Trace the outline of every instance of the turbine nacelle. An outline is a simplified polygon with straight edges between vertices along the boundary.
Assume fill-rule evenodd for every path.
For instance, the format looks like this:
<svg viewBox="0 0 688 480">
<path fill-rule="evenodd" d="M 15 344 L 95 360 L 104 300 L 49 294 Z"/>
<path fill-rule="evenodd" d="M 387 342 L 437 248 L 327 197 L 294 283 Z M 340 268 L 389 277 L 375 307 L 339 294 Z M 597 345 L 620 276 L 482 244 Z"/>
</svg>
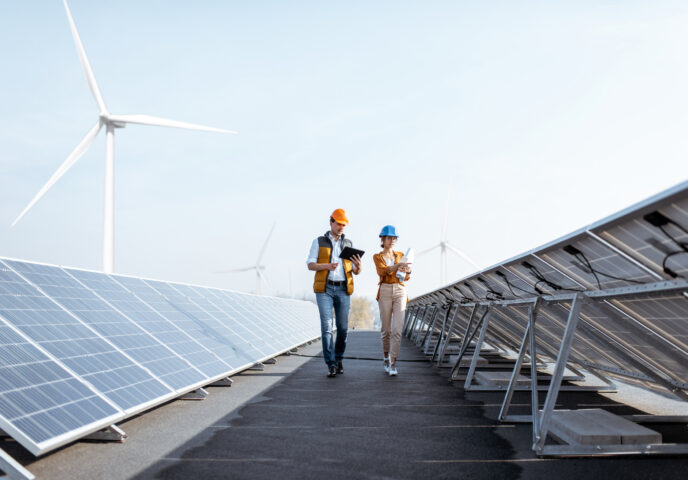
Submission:
<svg viewBox="0 0 688 480">
<path fill-rule="evenodd" d="M 110 125 L 114 127 L 115 128 L 125 128 L 126 126 L 126 122 L 112 120 L 110 115 L 108 114 L 101 114 L 99 117 L 102 124 L 105 125 Z"/>
</svg>

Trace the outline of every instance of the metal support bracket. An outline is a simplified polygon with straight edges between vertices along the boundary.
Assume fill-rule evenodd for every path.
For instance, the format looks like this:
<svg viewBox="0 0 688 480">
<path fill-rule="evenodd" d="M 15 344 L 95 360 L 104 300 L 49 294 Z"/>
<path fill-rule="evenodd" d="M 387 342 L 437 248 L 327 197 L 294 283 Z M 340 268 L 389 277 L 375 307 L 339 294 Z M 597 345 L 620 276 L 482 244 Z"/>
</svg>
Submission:
<svg viewBox="0 0 688 480">
<path fill-rule="evenodd" d="M 263 363 L 259 362 L 258 362 L 247 368 L 247 370 L 252 371 L 264 371 L 265 368 Z"/>
<path fill-rule="evenodd" d="M 555 405 L 561 385 L 572 343 L 575 336 L 575 332 L 578 324 L 583 303 L 583 298 L 580 294 L 576 293 L 573 298 L 565 330 L 563 335 L 559 352 L 554 369 L 553 375 L 541 414 L 537 410 L 538 406 L 536 403 L 533 407 L 533 448 L 538 454 L 542 453 L 544 445 L 552 418 Z"/>
<path fill-rule="evenodd" d="M 464 384 L 464 390 L 471 390 L 471 385 L 479 357 L 482 345 L 483 344 L 488 325 L 489 324 L 491 308 L 489 306 L 488 308 L 483 316 L 482 325 L 474 350 L 471 362 Z M 459 358 L 458 362 L 460 362 Z"/>
<path fill-rule="evenodd" d="M 477 312 L 478 306 L 474 305 L 462 340 L 458 357 L 450 372 L 449 377 L 451 381 L 455 380 L 459 369 L 461 361 L 478 329 L 479 325 L 483 321 L 489 310 L 489 309 L 484 313 L 473 332 L 471 334 L 471 328 Z"/>
<path fill-rule="evenodd" d="M 498 417 L 500 421 L 504 421 L 507 416 L 513 396 L 514 391 L 517 383 L 517 379 L 520 374 L 524 361 L 527 349 L 527 342 L 532 337 L 531 332 L 534 328 L 534 322 L 539 304 L 538 299 L 529 308 L 528 312 L 529 318 L 519 350 L 518 356 L 515 364 L 512 373 L 505 397 Z M 531 373 L 537 371 L 535 357 L 532 353 L 534 349 L 531 344 Z M 531 379 L 531 389 L 537 393 L 537 388 L 532 388 L 538 384 Z M 539 404 L 535 403 L 536 407 Z"/>
<path fill-rule="evenodd" d="M 210 384 L 207 386 L 218 387 L 231 387 L 233 383 L 232 379 L 228 377 L 225 377 Z"/>
<path fill-rule="evenodd" d="M 447 325 L 449 316 L 454 305 L 450 303 L 447 307 L 447 310 L 444 316 L 439 334 L 437 341 L 434 346 L 431 358 L 431 362 L 434 362 L 442 343 L 445 334 L 444 332 Z"/>
<path fill-rule="evenodd" d="M 123 443 L 128 436 L 122 429 L 113 424 L 101 430 L 92 433 L 86 436 L 81 438 L 81 440 L 98 441 L 112 442 Z"/>
<path fill-rule="evenodd" d="M 208 396 L 208 392 L 203 388 L 198 388 L 179 397 L 180 400 L 204 400 Z"/>
<path fill-rule="evenodd" d="M 0 468 L 11 480 L 34 480 L 35 476 L 20 464 L 12 457 L 0 448 Z"/>
<path fill-rule="evenodd" d="M 262 363 L 264 364 L 268 364 L 273 365 L 271 364 L 276 364 L 277 362 L 275 358 L 270 358 L 268 359 L 263 361 Z"/>
<path fill-rule="evenodd" d="M 452 333 L 456 318 L 458 316 L 461 306 L 460 304 L 457 304 L 456 309 L 450 321 L 445 340 L 441 347 L 438 358 L 437 363 L 438 366 L 441 366 L 445 355 L 446 350 L 451 340 Z"/>
</svg>

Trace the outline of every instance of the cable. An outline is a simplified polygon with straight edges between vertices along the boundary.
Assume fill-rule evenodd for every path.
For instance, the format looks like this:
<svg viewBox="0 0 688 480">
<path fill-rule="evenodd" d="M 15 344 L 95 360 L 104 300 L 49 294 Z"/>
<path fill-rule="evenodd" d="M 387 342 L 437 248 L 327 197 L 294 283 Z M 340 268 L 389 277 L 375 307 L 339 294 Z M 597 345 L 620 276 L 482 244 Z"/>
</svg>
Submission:
<svg viewBox="0 0 688 480">
<path fill-rule="evenodd" d="M 678 274 L 673 270 L 666 266 L 667 260 L 672 256 L 682 253 L 688 253 L 688 242 L 680 242 L 663 227 L 670 224 L 674 226 L 688 235 L 688 230 L 673 220 L 667 217 L 658 211 L 654 211 L 647 214 L 642 218 L 655 227 L 659 228 L 662 233 L 675 243 L 682 251 L 676 251 L 666 254 L 662 262 L 662 267 L 664 272 L 674 278 L 682 277 L 684 276 Z"/>
<path fill-rule="evenodd" d="M 587 273 L 592 273 L 596 281 L 599 290 L 602 290 L 601 282 L 598 276 L 598 274 L 603 276 L 609 278 L 630 283 L 643 284 L 644 282 L 633 279 L 618 277 L 595 269 L 584 253 L 580 250 L 572 245 L 565 245 L 563 250 L 573 256 L 580 262 L 584 263 L 589 272 L 586 271 L 581 264 L 577 266 Z"/>
<path fill-rule="evenodd" d="M 512 294 L 518 298 L 522 298 L 522 297 L 518 295 L 513 291 L 512 287 L 517 289 L 525 293 L 538 295 L 544 293 L 541 291 L 535 291 L 531 292 L 522 288 L 521 288 L 516 285 L 512 285 L 509 281 L 507 277 L 504 273 L 500 271 L 496 271 L 497 275 L 503 278 Z"/>
<path fill-rule="evenodd" d="M 550 281 L 543 276 L 535 266 L 524 260 L 521 264 L 531 272 L 531 273 L 538 281 L 533 287 L 536 291 L 540 291 L 537 286 L 539 283 L 544 283 L 552 289 L 556 291 L 562 290 L 575 291 L 581 292 L 585 290 L 581 289 L 563 287 L 555 283 Z"/>
<path fill-rule="evenodd" d="M 666 255 L 663 260 L 662 265 L 663 271 L 668 274 L 674 278 L 676 278 L 680 276 L 674 271 L 668 267 L 666 265 L 667 260 L 671 257 L 675 255 L 688 253 L 688 252 L 684 251 L 676 251 Z"/>
<path fill-rule="evenodd" d="M 484 284 L 488 292 L 488 294 L 492 294 L 493 298 L 488 298 L 488 300 L 503 300 L 504 296 L 499 292 L 495 291 L 491 285 L 484 279 L 480 277 L 477 277 L 477 280 L 483 284 Z"/>
</svg>

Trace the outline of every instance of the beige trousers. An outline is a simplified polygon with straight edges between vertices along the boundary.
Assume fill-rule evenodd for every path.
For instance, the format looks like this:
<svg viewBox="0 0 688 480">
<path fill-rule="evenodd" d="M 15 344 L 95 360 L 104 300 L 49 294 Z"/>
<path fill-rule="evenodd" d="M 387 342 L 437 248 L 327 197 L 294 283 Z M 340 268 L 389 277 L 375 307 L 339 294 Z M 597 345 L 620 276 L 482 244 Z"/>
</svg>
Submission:
<svg viewBox="0 0 688 480">
<path fill-rule="evenodd" d="M 399 353 L 402 332 L 407 300 L 405 286 L 397 284 L 381 284 L 380 289 L 380 293 L 378 302 L 381 322 L 381 336 L 383 352 L 389 352 L 391 358 L 397 358 Z"/>
</svg>

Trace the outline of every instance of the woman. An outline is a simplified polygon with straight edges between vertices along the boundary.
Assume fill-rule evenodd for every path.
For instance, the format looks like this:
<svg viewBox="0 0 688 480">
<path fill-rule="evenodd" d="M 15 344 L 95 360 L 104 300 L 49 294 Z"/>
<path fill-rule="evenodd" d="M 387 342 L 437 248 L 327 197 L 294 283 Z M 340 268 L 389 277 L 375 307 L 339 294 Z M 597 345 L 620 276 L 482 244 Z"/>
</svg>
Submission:
<svg viewBox="0 0 688 480">
<path fill-rule="evenodd" d="M 407 300 L 407 296 L 404 283 L 397 276 L 397 272 L 405 273 L 404 282 L 410 278 L 410 268 L 408 264 L 400 262 L 403 256 L 402 252 L 394 251 L 393 247 L 398 237 L 394 225 L 385 225 L 380 233 L 382 252 L 372 256 L 380 279 L 377 297 L 382 327 L 381 339 L 384 356 L 384 369 L 391 377 L 398 374 L 396 363 L 399 352 L 404 318 Z"/>
</svg>

